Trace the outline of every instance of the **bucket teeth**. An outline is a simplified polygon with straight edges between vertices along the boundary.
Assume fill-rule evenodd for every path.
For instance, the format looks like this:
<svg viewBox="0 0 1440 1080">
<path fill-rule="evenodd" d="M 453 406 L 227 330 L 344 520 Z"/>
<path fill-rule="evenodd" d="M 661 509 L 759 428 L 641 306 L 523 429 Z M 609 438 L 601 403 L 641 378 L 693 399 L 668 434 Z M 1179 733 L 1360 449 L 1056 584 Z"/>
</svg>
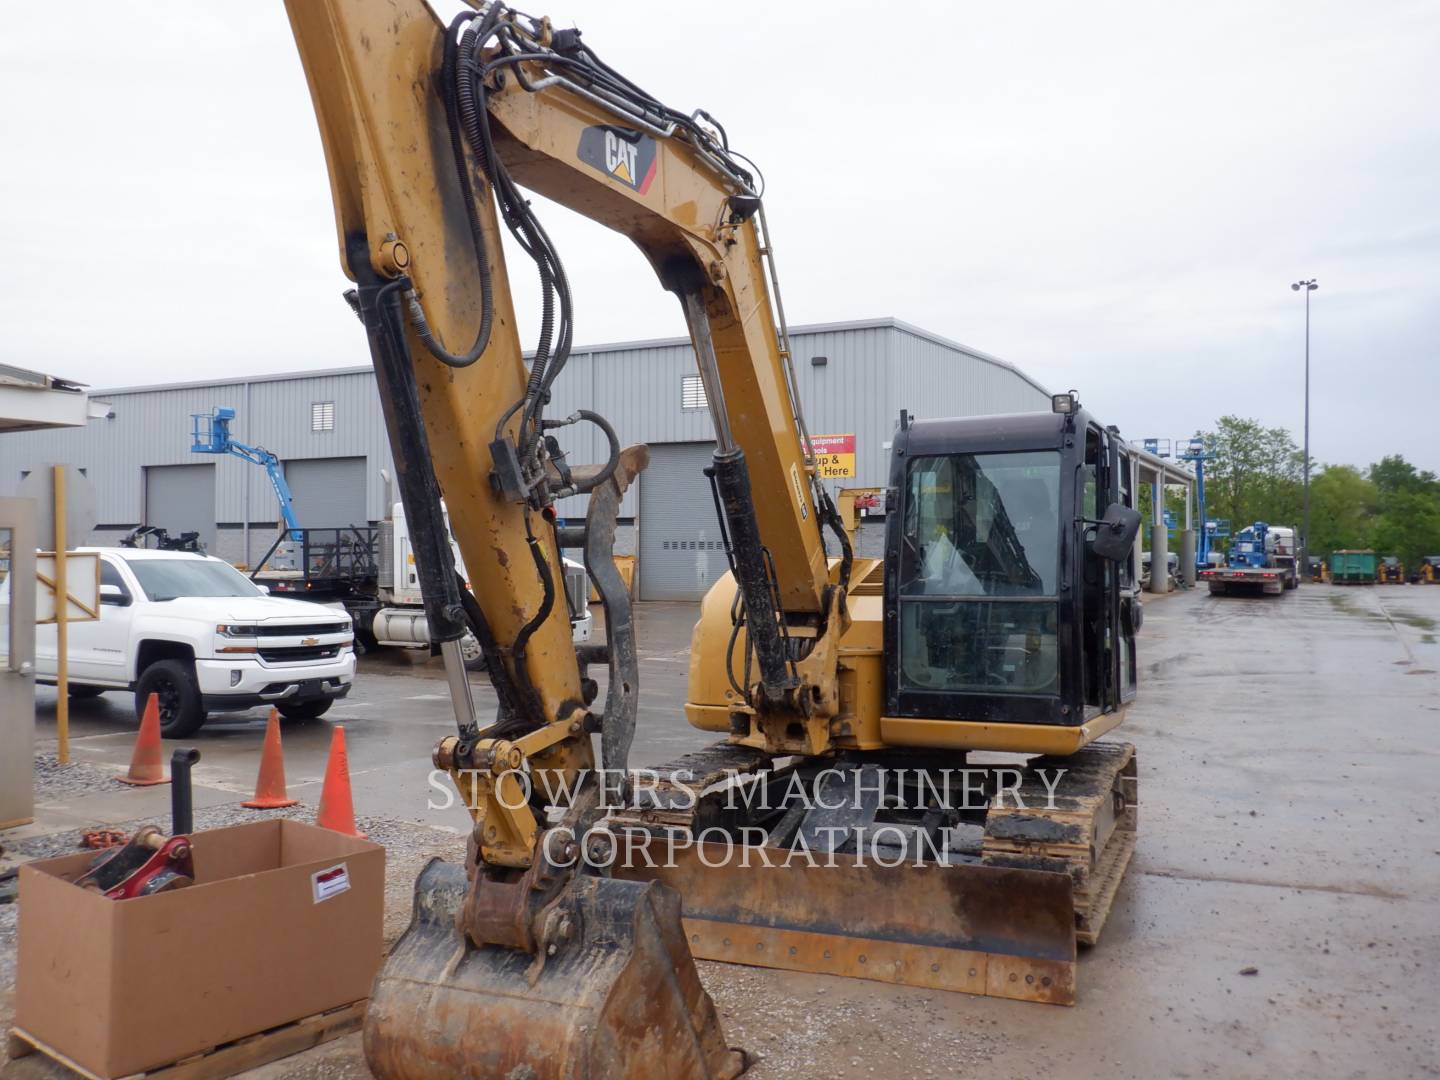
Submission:
<svg viewBox="0 0 1440 1080">
<path fill-rule="evenodd" d="M 577 876 L 565 899 L 573 930 L 536 971 L 535 957 L 521 950 L 468 944 L 455 927 L 469 885 L 461 867 L 433 859 L 416 882 L 413 920 L 377 977 L 364 1028 L 366 1060 L 377 1077 L 416 1080 L 524 1076 L 533 1080 L 663 1076 L 706 1080 L 728 1080 L 745 1069 L 744 1053 L 726 1047 L 712 1000 L 702 987 L 682 930 L 679 897 L 665 885 Z"/>
</svg>

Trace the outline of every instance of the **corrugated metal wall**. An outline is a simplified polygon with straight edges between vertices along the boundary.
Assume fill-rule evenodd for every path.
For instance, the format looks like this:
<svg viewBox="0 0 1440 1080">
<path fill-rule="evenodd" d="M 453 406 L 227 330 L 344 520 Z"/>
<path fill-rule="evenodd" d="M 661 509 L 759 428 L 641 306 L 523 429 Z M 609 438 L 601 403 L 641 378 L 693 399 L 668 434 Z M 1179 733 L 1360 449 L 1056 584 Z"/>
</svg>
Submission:
<svg viewBox="0 0 1440 1080">
<path fill-rule="evenodd" d="M 902 407 L 919 419 L 1048 409 L 1048 392 L 1010 366 L 892 319 L 792 329 L 796 379 L 811 434 L 856 434 L 856 477 L 842 486 L 883 486 L 887 481 L 888 445 Z M 681 379 L 697 371 L 689 343 L 670 340 L 598 348 L 574 355 L 556 383 L 551 415 L 563 416 L 582 406 L 598 411 L 612 421 L 623 443 L 664 443 L 712 440 L 714 431 L 706 409 L 681 409 Z M 574 464 L 596 461 L 604 440 L 586 424 L 560 433 Z M 576 517 L 584 514 L 584 499 L 570 499 L 560 505 L 561 516 Z M 622 516 L 635 516 L 639 506 L 632 491 L 622 507 Z M 811 363 L 819 355 L 827 358 L 823 367 Z"/>
<path fill-rule="evenodd" d="M 191 414 L 229 405 L 238 411 L 230 429 L 237 440 L 267 448 L 283 459 L 346 457 L 368 458 L 366 508 L 373 519 L 384 517 L 384 492 L 379 470 L 390 468 L 390 457 L 372 371 L 367 368 L 309 376 L 93 393 L 94 399 L 110 403 L 114 418 L 92 421 L 86 428 L 9 434 L 0 439 L 0 494 L 13 494 L 21 472 L 51 462 L 65 462 L 85 468 L 96 489 L 99 522 L 103 525 L 137 524 L 141 522 L 144 466 L 212 462 L 216 465 L 216 518 L 221 523 L 243 523 L 248 508 L 251 522 L 278 522 L 278 506 L 263 469 L 230 456 L 212 457 L 190 453 Z M 335 401 L 334 430 L 312 433 L 309 406 L 318 401 Z"/>
<path fill-rule="evenodd" d="M 21 471 L 59 460 L 87 468 L 98 493 L 100 523 L 108 525 L 137 524 L 141 519 L 144 466 L 215 460 L 217 519 L 223 525 L 245 521 L 276 523 L 276 503 L 262 469 L 233 458 L 207 459 L 190 453 L 190 414 L 224 404 L 238 410 L 232 432 L 242 441 L 266 447 L 282 459 L 366 457 L 366 506 L 373 521 L 386 515 L 381 469 L 392 469 L 373 373 L 367 368 L 213 383 L 94 393 L 95 399 L 111 402 L 114 419 L 94 421 L 85 429 L 0 435 L 0 495 L 14 493 Z M 812 434 L 856 434 L 858 475 L 844 486 L 882 486 L 887 478 L 888 444 L 901 408 L 920 418 L 1046 409 L 1048 393 L 1012 367 L 890 318 L 792 329 L 796 377 Z M 681 408 L 681 379 L 696 370 L 689 341 L 661 340 L 577 350 L 557 382 L 550 415 L 563 416 L 584 405 L 611 419 L 623 442 L 674 443 L 712 440 L 713 432 L 707 410 Z M 604 441 L 586 424 L 559 433 L 574 465 L 597 461 Z M 311 431 L 311 403 L 335 401 L 334 430 Z M 563 517 L 583 516 L 584 499 L 570 499 L 559 508 Z M 621 516 L 637 516 L 639 502 L 632 491 Z M 822 367 L 811 363 L 817 355 L 828 359 Z M 270 537 L 252 540 L 263 549 Z"/>
</svg>

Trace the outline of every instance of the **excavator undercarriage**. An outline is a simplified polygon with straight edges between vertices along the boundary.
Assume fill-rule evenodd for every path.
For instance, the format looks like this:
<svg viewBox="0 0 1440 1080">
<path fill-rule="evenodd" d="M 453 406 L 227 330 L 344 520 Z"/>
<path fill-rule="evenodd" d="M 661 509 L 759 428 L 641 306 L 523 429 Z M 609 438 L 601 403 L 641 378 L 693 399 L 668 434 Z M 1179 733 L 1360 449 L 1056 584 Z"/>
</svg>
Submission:
<svg viewBox="0 0 1440 1080">
<path fill-rule="evenodd" d="M 979 764 L 960 754 L 888 752 L 787 760 L 723 742 L 640 773 L 644 788 L 632 808 L 613 812 L 604 824 L 618 833 L 616 876 L 669 883 L 681 893 L 691 952 L 704 959 L 837 975 L 1057 1004 L 1075 1001 L 1076 944 L 1095 944 L 1133 850 L 1137 815 L 1135 749 L 1127 743 L 1096 742 L 1066 759 L 1041 757 L 1013 764 Z"/>
</svg>

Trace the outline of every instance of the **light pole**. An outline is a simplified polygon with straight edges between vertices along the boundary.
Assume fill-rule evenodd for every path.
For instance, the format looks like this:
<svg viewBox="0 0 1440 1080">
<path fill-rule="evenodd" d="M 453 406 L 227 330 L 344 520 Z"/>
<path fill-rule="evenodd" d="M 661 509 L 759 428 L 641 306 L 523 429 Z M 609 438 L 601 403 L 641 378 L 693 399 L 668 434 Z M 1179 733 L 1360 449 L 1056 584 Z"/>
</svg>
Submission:
<svg viewBox="0 0 1440 1080">
<path fill-rule="evenodd" d="M 1310 412 L 1310 293 L 1318 289 L 1318 282 L 1315 278 L 1292 283 L 1292 290 L 1299 292 L 1303 290 L 1305 298 L 1305 372 L 1304 395 L 1303 468 L 1302 550 L 1308 565 L 1308 554 L 1310 511 L 1309 484 L 1310 457 L 1309 446 Z"/>
</svg>

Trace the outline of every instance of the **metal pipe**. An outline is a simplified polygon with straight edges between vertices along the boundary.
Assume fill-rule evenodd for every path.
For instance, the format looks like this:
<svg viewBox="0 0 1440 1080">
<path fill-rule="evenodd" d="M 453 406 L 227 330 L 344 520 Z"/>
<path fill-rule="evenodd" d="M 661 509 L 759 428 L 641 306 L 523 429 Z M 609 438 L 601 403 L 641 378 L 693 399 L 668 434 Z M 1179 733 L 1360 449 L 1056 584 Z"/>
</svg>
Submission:
<svg viewBox="0 0 1440 1080">
<path fill-rule="evenodd" d="M 67 764 L 69 759 L 68 672 L 68 612 L 69 600 L 67 571 L 66 498 L 66 466 L 56 464 L 52 468 L 55 558 L 55 619 L 57 636 L 56 717 L 58 743 L 57 756 L 60 764 Z"/>
<path fill-rule="evenodd" d="M 173 752 L 171 761 L 172 779 L 171 787 L 172 815 L 171 832 L 172 836 L 188 835 L 194 830 L 193 811 L 193 796 L 191 768 L 202 756 L 197 748 L 178 748 Z"/>
<path fill-rule="evenodd" d="M 716 432 L 717 456 L 734 452 L 738 449 L 731 430 L 718 368 L 718 361 L 703 299 L 699 290 L 686 290 L 678 293 L 696 348 L 697 365 L 706 393 L 707 403 Z"/>
<path fill-rule="evenodd" d="M 1310 512 L 1309 483 L 1310 459 L 1309 431 L 1310 427 L 1310 293 L 1318 289 L 1318 279 L 1303 279 L 1292 284 L 1292 290 L 1305 292 L 1305 341 L 1304 352 L 1305 358 L 1304 381 L 1304 418 L 1302 480 L 1303 500 L 1302 519 L 1302 536 L 1297 556 L 1303 557 L 1308 555 Z"/>
<path fill-rule="evenodd" d="M 250 540 L 251 536 L 251 477 L 248 470 L 243 480 L 242 533 L 242 540 L 244 551 L 243 561 L 247 569 L 252 569 Z M 247 424 L 251 416 L 251 384 L 248 380 L 244 385 L 244 406 Z M 254 436 L 247 433 L 247 437 L 254 439 Z"/>
<path fill-rule="evenodd" d="M 457 728 L 463 734 L 474 730 L 476 723 L 475 705 L 462 650 L 460 639 L 441 642 L 440 650 L 444 665 L 445 674 Z"/>
<path fill-rule="evenodd" d="M 1305 358 L 1303 460 L 1303 472 L 1302 551 L 1308 554 L 1310 511 L 1309 475 L 1310 467 L 1310 293 L 1314 287 L 1313 281 L 1305 288 Z"/>
</svg>

